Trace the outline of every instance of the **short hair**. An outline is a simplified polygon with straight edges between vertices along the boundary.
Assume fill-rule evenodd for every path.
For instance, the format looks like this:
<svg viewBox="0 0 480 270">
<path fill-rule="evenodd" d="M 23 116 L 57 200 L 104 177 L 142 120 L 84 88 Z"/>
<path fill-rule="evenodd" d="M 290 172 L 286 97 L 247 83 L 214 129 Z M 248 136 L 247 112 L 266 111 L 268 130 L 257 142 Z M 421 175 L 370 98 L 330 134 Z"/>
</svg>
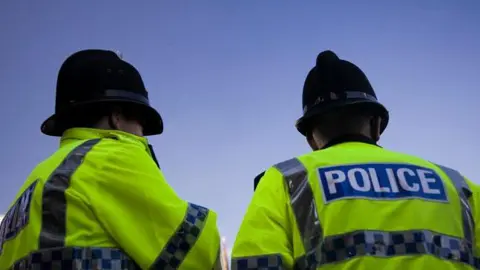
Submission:
<svg viewBox="0 0 480 270">
<path fill-rule="evenodd" d="M 329 138 L 340 135 L 351 134 L 361 134 L 364 130 L 370 126 L 371 120 L 375 114 L 372 112 L 363 110 L 354 106 L 347 106 L 313 118 L 311 122 L 312 130 L 310 131 L 317 130 L 324 136 Z"/>
</svg>

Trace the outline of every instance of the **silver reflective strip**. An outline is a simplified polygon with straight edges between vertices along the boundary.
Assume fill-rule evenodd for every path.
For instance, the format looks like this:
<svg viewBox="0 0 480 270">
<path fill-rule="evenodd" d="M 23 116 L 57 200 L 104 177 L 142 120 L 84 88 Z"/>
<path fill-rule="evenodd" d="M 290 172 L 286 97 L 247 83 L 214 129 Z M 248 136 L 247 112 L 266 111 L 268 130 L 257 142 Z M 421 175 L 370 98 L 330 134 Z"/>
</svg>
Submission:
<svg viewBox="0 0 480 270">
<path fill-rule="evenodd" d="M 192 249 L 204 228 L 209 211 L 208 209 L 201 206 L 190 203 L 189 202 L 184 219 L 178 230 L 174 233 L 166 244 L 164 248 L 160 253 L 154 263 L 150 268 L 153 269 L 178 269 L 187 256 L 189 251 Z"/>
<path fill-rule="evenodd" d="M 37 251 L 32 253 L 16 262 L 11 269 L 18 270 L 52 270 L 57 269 L 80 270 L 94 269 L 111 270 L 138 270 L 142 269 L 138 265 L 119 249 L 87 247 L 66 247 L 64 248 L 55 248 Z"/>
<path fill-rule="evenodd" d="M 326 237 L 322 247 L 321 261 L 317 263 L 317 267 L 324 264 L 339 262 L 361 256 L 388 257 L 407 255 L 423 255 L 428 254 L 442 259 L 459 262 L 474 266 L 474 260 L 473 255 L 467 247 L 462 244 L 463 239 L 449 236 L 426 230 L 413 230 L 409 231 L 398 231 L 394 232 L 378 231 L 359 231 L 338 235 Z"/>
<path fill-rule="evenodd" d="M 281 255 L 277 254 L 271 254 L 273 255 L 256 256 L 237 258 L 232 258 L 231 263 L 231 270 L 250 270 L 267 269 L 284 270 L 282 259 Z"/>
<path fill-rule="evenodd" d="M 473 255 L 473 247 L 475 244 L 474 230 L 475 226 L 469 199 L 471 197 L 472 193 L 464 177 L 457 171 L 447 167 L 437 164 L 436 165 L 447 175 L 454 185 L 456 189 L 460 199 L 461 208 L 463 225 L 464 237 L 466 241 L 465 245 L 466 244 L 470 250 Z"/>
<path fill-rule="evenodd" d="M 62 162 L 53 172 L 45 183 L 43 188 L 42 201 L 42 221 L 41 230 L 39 238 L 39 249 L 59 247 L 63 247 L 65 243 L 67 216 L 66 218 L 67 206 L 65 191 L 69 188 L 71 177 L 82 163 L 86 154 L 102 139 L 93 139 L 85 142 L 73 149 Z"/>
<path fill-rule="evenodd" d="M 308 172 L 304 165 L 296 158 L 294 158 L 278 164 L 274 166 L 282 173 L 285 182 L 288 188 L 291 205 L 302 240 L 305 250 L 305 256 L 297 261 L 296 267 L 307 269 L 310 267 L 309 258 L 315 256 L 315 252 L 322 241 L 323 234 L 321 225 L 318 217 L 316 205 L 314 198 L 313 192 L 308 179 Z"/>
<path fill-rule="evenodd" d="M 303 111 L 305 113 L 310 109 L 315 106 L 319 104 L 324 102 L 341 100 L 350 99 L 364 99 L 376 102 L 377 100 L 378 99 L 374 96 L 360 91 L 347 91 L 340 94 L 335 92 L 332 92 L 328 93 L 328 96 L 324 95 L 321 96 L 316 99 L 313 104 L 307 105 L 309 106 L 304 106 Z"/>
<path fill-rule="evenodd" d="M 343 94 L 345 95 L 347 99 L 359 98 L 360 99 L 367 99 L 373 101 L 377 101 L 377 98 L 372 95 L 363 92 L 355 91 L 348 91 Z"/>
</svg>

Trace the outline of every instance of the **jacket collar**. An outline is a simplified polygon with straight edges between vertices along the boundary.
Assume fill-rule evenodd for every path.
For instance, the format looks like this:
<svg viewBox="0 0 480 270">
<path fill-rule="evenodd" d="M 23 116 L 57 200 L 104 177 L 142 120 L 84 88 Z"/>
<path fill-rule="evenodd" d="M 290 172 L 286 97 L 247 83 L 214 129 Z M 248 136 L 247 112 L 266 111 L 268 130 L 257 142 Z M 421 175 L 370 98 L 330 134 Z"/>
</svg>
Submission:
<svg viewBox="0 0 480 270">
<path fill-rule="evenodd" d="M 137 144 L 145 148 L 150 152 L 148 141 L 146 138 L 134 135 L 130 133 L 125 132 L 116 130 L 108 130 L 88 128 L 72 128 L 65 131 L 60 141 L 60 147 L 67 143 L 71 141 L 104 138 L 117 139 L 115 140 L 127 141 L 130 143 Z"/>
<path fill-rule="evenodd" d="M 358 142 L 372 145 L 380 147 L 375 140 L 374 140 L 369 137 L 362 135 L 350 134 L 352 135 L 345 135 L 335 138 L 330 141 L 323 147 L 320 149 L 324 149 L 340 144 L 350 142 Z"/>
<path fill-rule="evenodd" d="M 131 143 L 139 145 L 144 148 L 147 152 L 152 158 L 159 168 L 160 168 L 159 164 L 152 146 L 148 142 L 146 138 L 134 135 L 130 133 L 125 132 L 116 130 L 110 130 L 87 128 L 72 128 L 65 131 L 60 141 L 60 147 L 72 141 L 82 140 L 86 140 L 102 138 L 108 138 Z"/>
</svg>

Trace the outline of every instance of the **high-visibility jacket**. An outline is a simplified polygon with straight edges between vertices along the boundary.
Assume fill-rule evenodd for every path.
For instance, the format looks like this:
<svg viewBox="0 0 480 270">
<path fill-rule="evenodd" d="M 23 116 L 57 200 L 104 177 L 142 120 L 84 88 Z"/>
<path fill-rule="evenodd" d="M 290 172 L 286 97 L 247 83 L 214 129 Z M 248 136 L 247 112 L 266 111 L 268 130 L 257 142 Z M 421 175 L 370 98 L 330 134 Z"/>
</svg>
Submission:
<svg viewBox="0 0 480 270">
<path fill-rule="evenodd" d="M 387 150 L 374 145 L 360 142 L 345 142 L 280 163 L 267 170 L 254 194 L 238 233 L 232 252 L 232 269 L 320 269 L 325 270 L 354 269 L 358 270 L 429 269 L 441 270 L 452 269 L 475 269 L 478 265 L 480 245 L 480 226 L 473 221 L 479 220 L 479 188 L 454 170 L 432 163 L 417 157 Z"/>
<path fill-rule="evenodd" d="M 111 270 L 152 269 L 220 269 L 220 237 L 216 223 L 217 215 L 207 208 L 182 200 L 167 183 L 152 157 L 147 140 L 124 132 L 81 128 L 74 128 L 65 132 L 58 150 L 34 169 L 20 190 L 1 224 L 0 231 L 0 269 L 36 269 L 40 270 L 67 269 L 106 269 Z"/>
</svg>

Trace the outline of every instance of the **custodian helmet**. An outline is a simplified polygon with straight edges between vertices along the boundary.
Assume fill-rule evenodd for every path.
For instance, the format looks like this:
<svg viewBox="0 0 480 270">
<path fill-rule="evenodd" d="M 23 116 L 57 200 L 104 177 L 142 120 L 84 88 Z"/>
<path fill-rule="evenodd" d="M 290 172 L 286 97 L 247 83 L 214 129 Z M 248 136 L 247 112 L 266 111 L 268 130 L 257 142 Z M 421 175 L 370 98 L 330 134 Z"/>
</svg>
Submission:
<svg viewBox="0 0 480 270">
<path fill-rule="evenodd" d="M 361 69 L 352 63 L 345 60 L 339 59 L 337 55 L 331 51 L 327 50 L 318 55 L 316 61 L 316 66 L 310 70 L 305 81 L 302 100 L 303 108 L 303 115 L 296 123 L 297 130 L 305 136 L 311 130 L 310 121 L 313 117 L 330 112 L 345 106 L 357 106 L 358 108 L 370 111 L 381 118 L 381 133 L 387 127 L 389 116 L 387 109 L 378 101 L 375 93 L 368 79 Z"/>
<path fill-rule="evenodd" d="M 58 74 L 56 92 L 55 113 L 42 123 L 41 130 L 44 134 L 52 136 L 61 136 L 68 126 L 69 116 L 74 112 L 87 112 L 95 106 L 101 106 L 114 103 L 133 105 L 137 114 L 142 118 L 144 136 L 161 134 L 163 130 L 163 121 L 158 112 L 150 106 L 147 92 L 140 74 L 134 66 L 123 60 L 113 51 L 91 49 L 79 51 L 68 57 L 61 66 Z"/>
</svg>

